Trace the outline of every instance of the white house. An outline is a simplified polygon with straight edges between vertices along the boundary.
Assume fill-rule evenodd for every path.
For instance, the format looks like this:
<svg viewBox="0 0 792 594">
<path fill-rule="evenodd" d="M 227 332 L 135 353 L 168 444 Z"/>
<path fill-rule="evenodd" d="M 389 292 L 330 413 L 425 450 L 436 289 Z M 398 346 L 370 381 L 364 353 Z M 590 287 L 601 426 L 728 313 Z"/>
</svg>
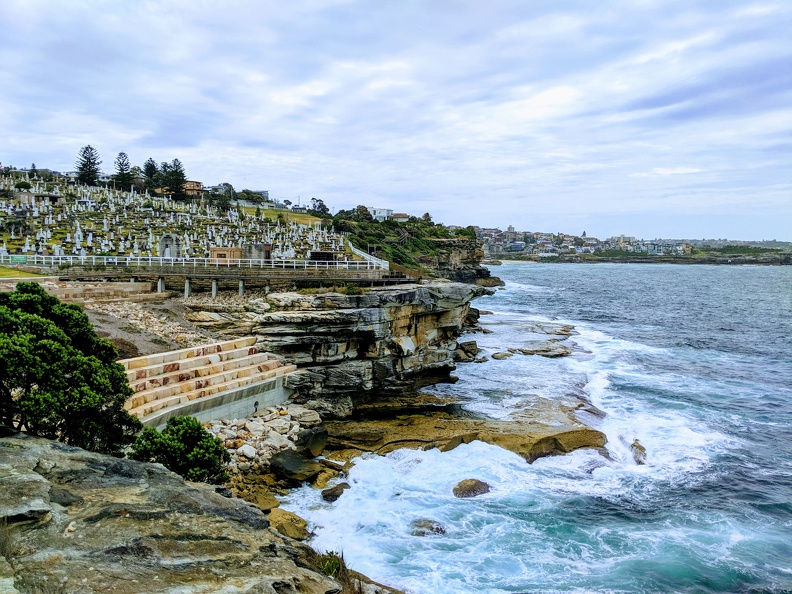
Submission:
<svg viewBox="0 0 792 594">
<path fill-rule="evenodd" d="M 389 209 L 370 207 L 366 207 L 374 219 L 380 222 L 386 221 L 393 213 L 393 209 Z"/>
</svg>

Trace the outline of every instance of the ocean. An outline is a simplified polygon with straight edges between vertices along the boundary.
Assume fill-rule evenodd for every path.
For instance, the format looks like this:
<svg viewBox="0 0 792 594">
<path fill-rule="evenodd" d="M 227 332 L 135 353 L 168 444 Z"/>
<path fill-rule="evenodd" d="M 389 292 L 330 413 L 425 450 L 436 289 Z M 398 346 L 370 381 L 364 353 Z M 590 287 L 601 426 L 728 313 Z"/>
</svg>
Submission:
<svg viewBox="0 0 792 594">
<path fill-rule="evenodd" d="M 480 319 L 493 333 L 472 335 L 487 356 L 535 338 L 536 323 L 572 323 L 577 332 L 564 343 L 575 346 L 572 356 L 554 359 L 523 355 L 458 366 L 459 383 L 433 387 L 434 392 L 457 396 L 471 413 L 504 419 L 543 400 L 587 400 L 607 414 L 585 420 L 608 436 L 609 459 L 590 449 L 528 463 L 513 453 L 476 441 L 448 452 L 399 450 L 385 456 L 366 455 L 358 459 L 347 480 L 351 486 L 335 503 L 322 502 L 318 490 L 306 487 L 293 492 L 282 506 L 309 520 L 315 549 L 342 551 L 349 566 L 376 580 L 418 594 L 573 592 L 792 592 L 792 267 L 702 266 L 620 264 L 577 265 L 509 263 L 492 270 L 507 282 L 506 288 L 473 304 L 494 313 Z M 472 499 L 455 499 L 451 488 L 467 477 L 490 483 L 491 492 Z M 442 524 L 446 534 L 414 536 L 412 523 L 425 518 Z M 647 449 L 647 464 L 636 465 L 628 446 L 636 437 Z"/>
</svg>

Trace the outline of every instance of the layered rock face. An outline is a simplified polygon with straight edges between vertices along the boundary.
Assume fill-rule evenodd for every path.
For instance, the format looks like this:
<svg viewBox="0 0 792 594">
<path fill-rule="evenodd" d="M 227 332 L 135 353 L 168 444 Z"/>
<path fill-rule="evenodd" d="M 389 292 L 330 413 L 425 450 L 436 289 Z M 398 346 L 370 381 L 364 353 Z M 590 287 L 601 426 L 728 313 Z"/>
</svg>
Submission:
<svg viewBox="0 0 792 594">
<path fill-rule="evenodd" d="M 159 465 L 141 463 L 92 453 L 68 445 L 19 435 L 0 439 L 0 587 L 1 592 L 67 592 L 77 594 L 112 592 L 119 594 L 174 592 L 185 594 L 204 592 L 292 593 L 325 594 L 341 592 L 339 584 L 306 566 L 307 549 L 271 530 L 266 515 L 256 507 L 241 500 L 224 496 L 213 486 L 187 482 Z"/>
<path fill-rule="evenodd" d="M 434 275 L 454 281 L 459 282 L 477 284 L 484 286 L 501 286 L 505 283 L 496 277 L 492 277 L 489 269 L 481 265 L 484 255 L 481 242 L 475 239 L 434 239 L 430 240 L 439 250 L 433 255 L 429 255 L 418 258 L 419 263 L 429 269 Z"/>
<path fill-rule="evenodd" d="M 265 301 L 260 299 L 242 303 L 224 303 L 186 302 L 193 310 L 184 317 L 196 325 L 234 335 L 257 334 L 260 347 L 298 365 L 302 370 L 288 378 L 288 385 L 297 392 L 294 400 L 318 411 L 324 419 L 349 417 L 357 403 L 364 402 L 372 395 L 401 395 L 430 384 L 452 380 L 457 339 L 470 313 L 470 300 L 493 292 L 480 286 L 458 283 L 436 282 L 427 284 L 369 289 L 365 295 L 270 293 Z"/>
</svg>

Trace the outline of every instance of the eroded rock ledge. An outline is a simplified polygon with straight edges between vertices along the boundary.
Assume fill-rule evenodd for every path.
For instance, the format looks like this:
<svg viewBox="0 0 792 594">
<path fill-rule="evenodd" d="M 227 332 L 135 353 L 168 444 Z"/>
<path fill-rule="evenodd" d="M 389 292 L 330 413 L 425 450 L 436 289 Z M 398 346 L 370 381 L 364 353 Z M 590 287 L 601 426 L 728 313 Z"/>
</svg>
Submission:
<svg viewBox="0 0 792 594">
<path fill-rule="evenodd" d="M 288 378 L 289 386 L 296 390 L 295 401 L 315 409 L 325 418 L 345 418 L 352 414 L 356 406 L 373 396 L 404 395 L 427 385 L 455 380 L 451 373 L 455 368 L 456 341 L 471 313 L 470 300 L 492 293 L 492 289 L 468 284 L 438 281 L 430 283 L 397 287 L 371 288 L 364 295 L 279 293 L 271 293 L 264 299 L 255 299 L 243 304 L 208 303 L 204 300 L 190 298 L 184 302 L 191 310 L 184 317 L 197 326 L 232 335 L 257 335 L 262 348 L 298 365 L 302 370 Z"/>
<path fill-rule="evenodd" d="M 324 594 L 340 592 L 339 584 L 307 565 L 308 549 L 270 530 L 267 516 L 254 505 L 223 495 L 224 489 L 186 481 L 161 466 L 105 456 L 55 442 L 19 435 L 0 439 L 0 521 L 9 522 L 14 544 L 3 548 L 8 563 L 0 563 L 0 586 L 3 592 L 68 592 L 72 594 L 90 594 L 94 592 L 134 593 L 179 592 L 183 594 L 226 591 L 257 593 L 289 593 Z"/>
<path fill-rule="evenodd" d="M 330 450 L 350 450 L 367 451 L 385 454 L 400 448 L 438 449 L 448 452 L 462 444 L 478 440 L 507 449 L 523 457 L 530 463 L 544 456 L 564 454 L 582 448 L 603 448 L 607 440 L 605 434 L 584 424 L 575 418 L 576 409 L 554 401 L 546 400 L 529 410 L 519 413 L 509 420 L 499 420 L 475 418 L 463 418 L 449 410 L 438 410 L 438 403 L 425 403 L 423 408 L 389 418 L 370 418 L 352 421 L 331 421 L 324 423 L 329 435 L 327 446 Z"/>
</svg>

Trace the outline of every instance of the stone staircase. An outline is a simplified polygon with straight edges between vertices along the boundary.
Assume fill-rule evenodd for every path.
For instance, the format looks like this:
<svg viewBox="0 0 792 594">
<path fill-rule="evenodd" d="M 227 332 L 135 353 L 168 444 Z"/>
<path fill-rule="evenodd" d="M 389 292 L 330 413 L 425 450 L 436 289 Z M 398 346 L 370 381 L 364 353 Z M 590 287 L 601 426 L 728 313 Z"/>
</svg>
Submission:
<svg viewBox="0 0 792 594">
<path fill-rule="evenodd" d="M 167 411 L 183 409 L 185 414 L 192 414 L 195 410 L 204 411 L 212 407 L 211 401 L 222 400 L 222 404 L 227 404 L 230 398 L 225 397 L 237 392 L 245 398 L 250 398 L 256 386 L 297 370 L 294 365 L 284 365 L 271 354 L 261 351 L 255 346 L 257 337 L 245 337 L 203 346 L 139 357 L 120 361 L 124 367 L 135 394 L 126 401 L 125 409 L 145 423 L 152 418 L 163 419 Z M 189 406 L 192 402 L 199 406 Z"/>
</svg>

